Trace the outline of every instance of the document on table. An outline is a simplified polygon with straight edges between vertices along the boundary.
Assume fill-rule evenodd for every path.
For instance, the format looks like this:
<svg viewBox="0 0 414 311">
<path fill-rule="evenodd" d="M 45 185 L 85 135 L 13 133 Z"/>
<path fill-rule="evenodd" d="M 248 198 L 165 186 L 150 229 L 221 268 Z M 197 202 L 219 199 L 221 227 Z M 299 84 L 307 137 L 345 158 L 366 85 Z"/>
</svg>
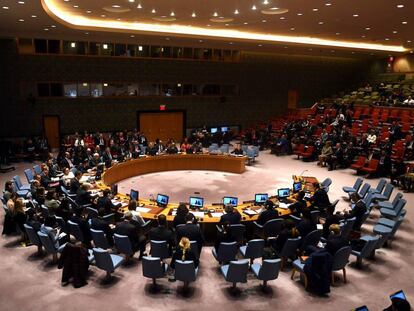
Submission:
<svg viewBox="0 0 414 311">
<path fill-rule="evenodd" d="M 258 214 L 256 211 L 249 209 L 247 209 L 243 211 L 244 213 L 250 216 L 252 216 Z"/>
<path fill-rule="evenodd" d="M 217 217 L 218 218 L 222 216 L 223 215 L 225 214 L 222 212 L 214 212 L 212 213 L 211 214 L 212 217 Z"/>
<path fill-rule="evenodd" d="M 191 213 L 196 217 L 204 217 L 205 213 L 204 215 L 204 212 L 191 211 L 190 213 Z"/>
<path fill-rule="evenodd" d="M 150 208 L 142 207 L 138 207 L 137 206 L 136 211 L 144 213 L 147 213 L 152 210 Z"/>
<path fill-rule="evenodd" d="M 286 209 L 288 209 L 291 204 L 287 204 L 282 202 L 279 203 L 279 208 Z"/>
</svg>

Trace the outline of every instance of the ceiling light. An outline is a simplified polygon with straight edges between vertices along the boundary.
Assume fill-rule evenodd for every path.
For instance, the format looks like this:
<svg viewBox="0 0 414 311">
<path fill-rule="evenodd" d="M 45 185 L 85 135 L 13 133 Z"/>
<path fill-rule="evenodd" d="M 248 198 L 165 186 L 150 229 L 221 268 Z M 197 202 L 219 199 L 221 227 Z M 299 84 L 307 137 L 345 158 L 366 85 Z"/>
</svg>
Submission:
<svg viewBox="0 0 414 311">
<path fill-rule="evenodd" d="M 51 25 L 52 28 L 56 28 L 56 25 Z"/>
<path fill-rule="evenodd" d="M 89 14 L 93 12 L 89 10 L 85 12 Z"/>
<path fill-rule="evenodd" d="M 215 11 L 213 14 L 214 17 L 217 17 L 218 15 L 217 11 L 216 13 Z"/>
<path fill-rule="evenodd" d="M 370 27 L 366 27 L 365 30 L 371 30 L 371 28 Z"/>
<path fill-rule="evenodd" d="M 89 85 L 87 83 L 83 83 L 83 87 L 84 85 L 85 87 Z"/>
<path fill-rule="evenodd" d="M 234 12 L 235 15 L 239 14 L 239 11 L 236 9 Z"/>
<path fill-rule="evenodd" d="M 325 23 L 323 21 L 319 21 L 318 23 L 319 25 L 323 25 Z"/>
<path fill-rule="evenodd" d="M 85 32 L 85 35 L 89 35 L 89 32 Z"/>
<path fill-rule="evenodd" d="M 142 5 L 140 4 L 138 4 L 137 7 L 138 9 L 142 9 Z"/>
<path fill-rule="evenodd" d="M 31 15 L 32 18 L 36 18 L 38 16 L 34 15 Z"/>
<path fill-rule="evenodd" d="M 170 14 L 170 16 L 175 16 L 175 13 L 172 11 Z"/>
<path fill-rule="evenodd" d="M 18 1 L 18 4 L 25 4 L 25 2 L 23 1 Z"/>
<path fill-rule="evenodd" d="M 168 38 L 164 38 L 168 41 L 171 39 L 167 37 Z"/>
<path fill-rule="evenodd" d="M 413 42 L 410 40 L 405 41 L 408 43 L 409 43 Z"/>
<path fill-rule="evenodd" d="M 313 8 L 312 11 L 317 12 L 318 10 L 318 8 Z"/>
<path fill-rule="evenodd" d="M 297 13 L 298 16 L 302 16 L 304 14 L 302 13 Z"/>
<path fill-rule="evenodd" d="M 398 6 L 397 4 L 397 8 L 404 8 L 404 5 L 403 4 L 399 4 Z"/>
<path fill-rule="evenodd" d="M 366 38 L 366 36 L 364 35 L 360 36 L 363 38 Z"/>
<path fill-rule="evenodd" d="M 353 14 L 353 17 L 359 17 L 359 15 L 357 14 Z"/>
<path fill-rule="evenodd" d="M 130 35 L 131 38 L 134 38 L 136 36 L 134 35 Z"/>
<path fill-rule="evenodd" d="M 331 6 L 333 4 L 331 3 L 325 3 L 325 6 Z"/>
<path fill-rule="evenodd" d="M 263 3 L 265 5 L 269 4 L 269 1 L 268 0 L 264 0 Z"/>
<path fill-rule="evenodd" d="M 44 28 L 44 31 L 48 31 L 49 29 L 48 28 Z"/>
<path fill-rule="evenodd" d="M 71 48 L 75 48 L 76 46 L 76 42 L 71 42 Z"/>
<path fill-rule="evenodd" d="M 103 44 L 103 49 L 108 49 L 108 44 Z"/>
<path fill-rule="evenodd" d="M 263 24 L 264 23 L 268 22 L 266 20 L 262 20 Z"/>
<path fill-rule="evenodd" d="M 289 29 L 292 31 L 294 31 L 296 29 L 292 27 L 292 28 Z"/>
<path fill-rule="evenodd" d="M 249 23 L 247 22 L 242 23 L 245 25 L 246 25 Z"/>
<path fill-rule="evenodd" d="M 397 34 L 399 32 L 394 30 L 393 33 L 393 34 Z"/>
<path fill-rule="evenodd" d="M 73 5 L 74 8 L 78 8 L 80 6 L 76 5 Z"/>
<path fill-rule="evenodd" d="M 263 44 L 258 44 L 259 47 L 263 46 L 261 45 Z"/>
<path fill-rule="evenodd" d="M 194 11 L 191 16 L 194 18 L 196 17 L 196 13 Z"/>
<path fill-rule="evenodd" d="M 140 51 L 143 51 L 143 46 L 138 46 L 138 50 Z"/>
<path fill-rule="evenodd" d="M 104 14 L 102 14 L 101 17 L 105 18 L 107 16 Z"/>
<path fill-rule="evenodd" d="M 10 9 L 9 8 L 8 6 L 3 6 L 2 8 L 6 10 Z"/>
<path fill-rule="evenodd" d="M 24 22 L 24 19 L 19 19 L 19 22 Z"/>
<path fill-rule="evenodd" d="M 152 9 L 151 13 L 154 14 L 156 13 L 156 10 L 154 9 Z"/>
<path fill-rule="evenodd" d="M 229 26 L 229 24 L 225 24 L 225 26 Z"/>
<path fill-rule="evenodd" d="M 257 10 L 256 6 L 254 4 L 251 9 L 253 10 Z"/>
<path fill-rule="evenodd" d="M 112 5 L 113 8 L 120 8 L 122 6 L 118 5 Z"/>
<path fill-rule="evenodd" d="M 336 35 L 340 35 L 340 32 L 336 32 Z"/>
<path fill-rule="evenodd" d="M 103 86 L 106 87 L 108 86 L 108 83 L 103 83 Z"/>
<path fill-rule="evenodd" d="M 133 3 L 136 1 L 134 0 L 128 0 L 128 2 Z"/>
<path fill-rule="evenodd" d="M 387 41 L 391 40 L 389 38 L 385 38 L 386 42 Z"/>
<path fill-rule="evenodd" d="M 403 21 L 402 24 L 405 25 L 409 23 L 407 21 Z"/>
<path fill-rule="evenodd" d="M 282 17 L 279 18 L 282 20 L 284 20 L 286 18 L 282 16 Z"/>
</svg>

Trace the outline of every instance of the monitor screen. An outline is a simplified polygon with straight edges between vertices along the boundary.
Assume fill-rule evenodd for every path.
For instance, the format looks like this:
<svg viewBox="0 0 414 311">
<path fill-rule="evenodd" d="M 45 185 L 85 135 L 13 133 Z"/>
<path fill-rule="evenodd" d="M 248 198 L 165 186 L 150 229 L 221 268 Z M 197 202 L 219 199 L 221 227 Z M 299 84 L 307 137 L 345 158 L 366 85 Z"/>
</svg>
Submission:
<svg viewBox="0 0 414 311">
<path fill-rule="evenodd" d="M 223 205 L 228 206 L 226 205 L 233 206 L 237 206 L 238 204 L 238 198 L 234 197 L 224 197 L 223 200 Z"/>
<path fill-rule="evenodd" d="M 130 198 L 136 201 L 140 200 L 139 199 L 139 192 L 136 190 L 131 189 L 130 192 Z"/>
<path fill-rule="evenodd" d="M 168 205 L 169 197 L 165 195 L 161 194 L 158 194 L 157 197 L 157 204 L 160 206 L 166 206 Z"/>
<path fill-rule="evenodd" d="M 255 194 L 255 203 L 258 204 L 264 204 L 268 199 L 268 194 Z"/>
<path fill-rule="evenodd" d="M 202 208 L 204 203 L 204 199 L 199 197 L 190 197 L 189 202 L 190 207 L 197 208 Z"/>
<path fill-rule="evenodd" d="M 229 131 L 229 127 L 221 127 L 221 132 L 225 132 Z"/>
<path fill-rule="evenodd" d="M 293 192 L 296 193 L 300 191 L 301 191 L 302 187 L 302 183 L 301 182 L 297 182 L 293 184 Z"/>
<path fill-rule="evenodd" d="M 216 128 L 211 128 L 210 132 L 213 134 L 217 132 L 219 130 Z"/>
<path fill-rule="evenodd" d="M 366 307 L 368 306 L 363 306 L 356 308 L 351 311 L 368 311 L 370 310 Z"/>
<path fill-rule="evenodd" d="M 278 197 L 280 198 L 284 198 L 289 197 L 290 193 L 290 189 L 288 188 L 281 188 L 283 189 L 278 189 Z"/>
<path fill-rule="evenodd" d="M 391 295 L 390 294 L 390 299 L 395 298 L 399 298 L 405 300 L 406 300 L 406 297 L 403 291 L 401 290 L 397 292 Z"/>
<path fill-rule="evenodd" d="M 111 187 L 111 191 L 113 195 L 116 195 L 118 192 L 118 186 L 117 184 L 113 184 Z"/>
</svg>

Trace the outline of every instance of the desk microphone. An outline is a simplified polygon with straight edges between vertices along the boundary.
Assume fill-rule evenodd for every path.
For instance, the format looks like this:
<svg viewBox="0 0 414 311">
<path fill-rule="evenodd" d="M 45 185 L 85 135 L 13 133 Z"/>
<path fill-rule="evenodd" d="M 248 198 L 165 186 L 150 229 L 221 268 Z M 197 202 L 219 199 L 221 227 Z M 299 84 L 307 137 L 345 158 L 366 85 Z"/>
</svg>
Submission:
<svg viewBox="0 0 414 311">
<path fill-rule="evenodd" d="M 305 170 L 303 170 L 299 176 L 302 177 L 304 173 L 308 171 L 306 168 Z"/>
</svg>

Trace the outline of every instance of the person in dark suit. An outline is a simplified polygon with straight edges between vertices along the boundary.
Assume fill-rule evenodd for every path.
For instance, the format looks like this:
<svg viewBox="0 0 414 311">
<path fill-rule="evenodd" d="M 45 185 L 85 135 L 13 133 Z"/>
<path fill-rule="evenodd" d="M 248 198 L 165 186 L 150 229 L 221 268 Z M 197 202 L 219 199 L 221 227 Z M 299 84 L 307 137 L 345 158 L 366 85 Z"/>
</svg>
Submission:
<svg viewBox="0 0 414 311">
<path fill-rule="evenodd" d="M 305 239 L 306 235 L 315 230 L 316 230 L 316 224 L 312 222 L 310 210 L 307 209 L 302 212 L 302 220 L 296 225 L 296 229 L 298 230 L 301 237 Z"/>
<path fill-rule="evenodd" d="M 220 219 L 220 224 L 223 224 L 227 222 L 231 225 L 232 224 L 239 224 L 241 220 L 241 216 L 239 212 L 235 211 L 233 206 L 231 206 L 227 205 L 229 206 L 225 206 L 225 210 L 226 214 L 222 215 Z"/>
<path fill-rule="evenodd" d="M 177 240 L 179 241 L 184 237 L 188 238 L 191 241 L 196 241 L 198 246 L 199 253 L 201 253 L 201 250 L 204 242 L 204 238 L 202 232 L 200 228 L 197 224 L 194 223 L 194 215 L 190 213 L 186 215 L 186 224 L 177 228 Z"/>
<path fill-rule="evenodd" d="M 295 238 L 299 236 L 299 232 L 298 231 L 295 227 L 295 223 L 294 222 L 289 220 L 285 220 L 284 222 L 282 231 L 280 233 L 277 238 L 272 240 L 271 242 L 273 247 L 277 253 L 281 252 L 286 242 L 289 238 Z"/>
<path fill-rule="evenodd" d="M 117 207 L 113 204 L 111 199 L 110 196 L 111 192 L 110 189 L 107 189 L 103 190 L 103 196 L 98 198 L 97 201 L 97 208 L 99 209 L 103 208 L 104 209 L 106 214 L 114 213 L 117 211 Z"/>
<path fill-rule="evenodd" d="M 315 190 L 314 195 L 308 200 L 312 203 L 312 207 L 319 210 L 323 211 L 328 207 L 331 205 L 327 192 L 324 189 L 320 188 L 320 184 L 318 183 L 314 183 L 314 188 Z"/>
<path fill-rule="evenodd" d="M 337 224 L 331 224 L 329 228 L 330 232 L 330 236 L 328 237 L 327 242 L 325 246 L 325 248 L 333 257 L 337 251 L 343 247 L 348 246 L 351 244 L 348 240 L 341 236 L 340 231 L 340 226 Z"/>
<path fill-rule="evenodd" d="M 355 192 L 351 196 L 351 200 L 354 204 L 354 208 L 349 212 L 344 212 L 344 218 L 349 219 L 354 217 L 357 219 L 356 220 L 353 226 L 353 230 L 355 230 L 359 231 L 362 225 L 362 222 L 365 214 L 367 210 L 367 207 L 365 203 L 361 198 L 359 194 Z"/>
<path fill-rule="evenodd" d="M 81 184 L 80 183 L 80 179 L 81 179 L 83 174 L 82 173 L 81 171 L 76 171 L 75 176 L 76 177 L 72 179 L 70 185 L 70 193 L 73 194 L 77 194 L 77 193 L 79 189 Z"/>
<path fill-rule="evenodd" d="M 330 226 L 333 224 L 339 224 L 342 218 L 340 214 L 341 213 L 334 213 L 335 207 L 331 205 L 331 206 L 327 208 L 327 216 L 323 225 L 323 232 L 322 236 L 325 238 L 328 238 L 330 233 Z"/>
<path fill-rule="evenodd" d="M 173 224 L 174 228 L 181 224 L 185 224 L 186 222 L 186 217 L 189 212 L 189 211 L 186 205 L 182 203 L 182 204 L 179 205 L 177 209 L 176 214 L 173 220 Z"/>
<path fill-rule="evenodd" d="M 107 239 L 109 246 L 113 247 L 114 243 L 113 236 L 113 232 L 111 228 L 110 227 L 109 222 L 103 219 L 103 216 L 105 216 L 106 212 L 104 208 L 100 208 L 98 211 L 98 217 L 92 218 L 90 227 L 95 230 L 99 230 L 103 231 Z"/>
<path fill-rule="evenodd" d="M 90 187 L 89 184 L 85 183 L 81 185 L 76 195 L 75 200 L 76 203 L 81 206 L 82 205 L 86 205 L 91 204 L 92 200 L 92 197 L 88 190 L 89 190 Z"/>
<path fill-rule="evenodd" d="M 296 198 L 296 202 L 290 205 L 289 208 L 292 214 L 297 217 L 301 217 L 301 214 L 304 209 L 306 209 L 307 205 L 305 199 L 304 201 L 305 193 L 304 191 L 299 191 Z"/>
<path fill-rule="evenodd" d="M 277 211 L 275 210 L 275 206 L 273 202 L 269 200 L 267 200 L 264 206 L 265 210 L 261 212 L 258 218 L 257 223 L 261 225 L 263 225 L 268 221 L 274 219 L 276 219 L 279 215 Z"/>
<path fill-rule="evenodd" d="M 74 213 L 70 219 L 74 223 L 78 224 L 81 231 L 85 240 L 85 244 L 89 247 L 92 239 L 90 231 L 90 227 L 88 221 L 84 218 L 82 217 L 83 209 L 84 208 L 75 208 Z"/>
<path fill-rule="evenodd" d="M 124 220 L 117 223 L 115 228 L 114 233 L 121 235 L 128 236 L 134 251 L 135 252 L 139 250 L 140 252 L 138 260 L 142 260 L 142 257 L 146 255 L 145 252 L 146 241 L 145 236 L 141 235 L 139 229 L 135 225 L 131 223 L 132 221 L 132 212 L 126 212 L 124 216 Z"/>
<path fill-rule="evenodd" d="M 174 236 L 173 232 L 169 229 L 167 227 L 167 220 L 165 215 L 162 214 L 157 217 L 158 226 L 150 230 L 149 235 L 150 240 L 161 241 L 166 241 L 168 245 L 170 251 L 170 255 L 172 252 L 172 247 L 174 246 L 175 242 Z"/>
</svg>

